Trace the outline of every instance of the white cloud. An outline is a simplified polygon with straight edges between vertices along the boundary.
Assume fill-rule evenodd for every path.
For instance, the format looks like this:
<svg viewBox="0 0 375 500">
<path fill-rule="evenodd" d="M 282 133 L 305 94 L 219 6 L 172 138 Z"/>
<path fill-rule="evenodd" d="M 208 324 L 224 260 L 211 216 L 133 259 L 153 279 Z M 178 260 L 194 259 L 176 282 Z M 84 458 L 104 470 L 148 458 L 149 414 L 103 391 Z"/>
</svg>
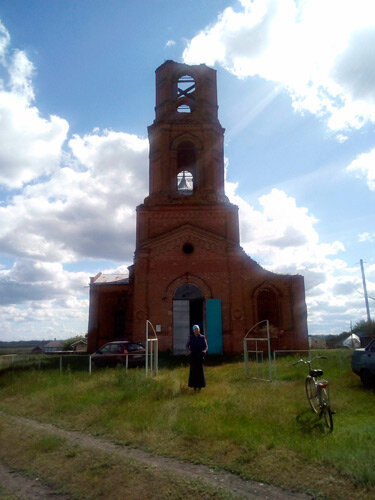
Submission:
<svg viewBox="0 0 375 500">
<path fill-rule="evenodd" d="M 93 134 L 83 137 L 75 136 L 69 143 L 73 153 L 73 161 L 71 166 L 62 168 L 42 182 L 27 186 L 22 193 L 12 198 L 6 206 L 0 208 L 0 250 L 15 257 L 26 257 L 48 261 L 56 261 L 69 262 L 83 258 L 110 259 L 129 261 L 134 251 L 135 225 L 135 208 L 147 193 L 147 164 L 148 142 L 133 135 L 106 131 L 102 134 Z"/>
<path fill-rule="evenodd" d="M 147 173 L 148 141 L 131 134 L 98 129 L 84 136 L 73 135 L 64 152 L 62 148 L 68 134 L 68 122 L 58 117 L 42 118 L 34 100 L 32 80 L 33 66 L 24 52 L 10 49 L 10 35 L 0 23 L 0 60 L 7 73 L 7 81 L 0 81 L 0 182 L 8 188 L 20 188 L 16 195 L 11 195 L 0 204 L 0 252 L 14 259 L 13 266 L 0 265 L 0 327 L 3 339 L 49 336 L 65 336 L 87 328 L 88 301 L 87 296 L 89 277 L 86 273 L 68 272 L 63 269 L 63 264 L 81 259 L 104 259 L 131 263 L 135 242 L 135 208 L 147 193 L 148 178 Z"/>
<path fill-rule="evenodd" d="M 361 242 L 367 242 L 365 241 L 371 242 L 375 242 L 375 233 L 372 234 L 367 232 L 365 232 L 358 235 L 358 241 Z"/>
<path fill-rule="evenodd" d="M 328 125 L 334 130 L 343 130 L 350 127 L 359 128 L 367 121 L 375 122 L 375 20 L 372 0 L 307 0 L 296 3 L 292 0 L 241 0 L 242 9 L 236 11 L 229 6 L 222 12 L 215 23 L 207 27 L 192 39 L 183 53 L 185 63 L 194 64 L 205 62 L 209 65 L 219 64 L 232 73 L 241 78 L 257 75 L 280 84 L 289 91 L 295 109 L 328 116 Z"/>
<path fill-rule="evenodd" d="M 87 328 L 88 294 L 88 286 L 89 276 L 85 273 L 74 273 L 65 271 L 60 263 L 49 263 L 28 259 L 18 259 L 11 269 L 0 269 L 0 324 L 2 340 L 11 340 L 36 338 L 36 339 L 56 337 L 66 338 L 80 332 L 85 332 Z"/>
<path fill-rule="evenodd" d="M 338 328 L 347 329 L 350 321 L 363 316 L 364 307 L 361 295 L 361 278 L 359 266 L 350 267 L 337 255 L 346 251 L 341 241 L 321 242 L 316 227 L 319 221 L 304 207 L 298 206 L 296 200 L 279 189 L 274 189 L 269 193 L 259 198 L 259 209 L 253 207 L 236 193 L 237 184 L 227 182 L 226 191 L 232 203 L 239 205 L 241 243 L 247 254 L 267 269 L 281 274 L 300 274 L 304 276 L 310 333 L 338 333 Z M 375 285 L 370 267 L 368 273 L 368 288 L 372 290 Z"/>
<path fill-rule="evenodd" d="M 0 61 L 3 65 L 5 62 L 5 56 L 9 46 L 10 42 L 10 34 L 0 20 Z"/>
<path fill-rule="evenodd" d="M 0 184 L 13 188 L 19 188 L 23 185 L 45 174 L 51 173 L 58 168 L 61 157 L 61 147 L 66 138 L 68 127 L 67 121 L 52 115 L 48 120 L 41 118 L 37 109 L 28 105 L 26 99 L 15 93 L 0 91 L 0 118 L 2 125 L 0 132 Z"/>
<path fill-rule="evenodd" d="M 9 85 L 12 93 L 16 94 L 24 98 L 27 103 L 34 101 L 34 92 L 31 79 L 34 70 L 34 66 L 23 51 L 16 50 L 12 56 L 9 67 Z"/>
<path fill-rule="evenodd" d="M 68 296 L 77 297 L 82 296 L 84 287 L 88 284 L 89 280 L 86 273 L 73 273 L 64 270 L 62 264 L 56 262 L 52 263 L 42 262 L 30 259 L 17 259 L 12 268 L 0 270 L 0 305 L 7 305 L 25 303 L 32 303 L 42 301 L 48 301 L 59 298 L 65 298 Z"/>
<path fill-rule="evenodd" d="M 88 299 L 71 298 L 59 300 L 55 299 L 30 302 L 23 306 L 15 305 L 1 306 L 0 311 L 1 340 L 10 341 L 14 340 L 47 339 L 54 338 L 65 339 L 87 331 L 87 321 Z"/>
<path fill-rule="evenodd" d="M 64 119 L 51 115 L 48 119 L 41 117 L 38 109 L 33 105 L 34 95 L 31 78 L 34 66 L 23 51 L 9 51 L 10 37 L 5 27 L 0 22 L 0 61 L 7 72 L 7 81 L 0 80 L 0 184 L 13 188 L 18 188 L 44 174 L 50 173 L 57 169 L 61 160 L 62 146 L 67 136 L 68 124 Z"/>
<path fill-rule="evenodd" d="M 364 178 L 367 182 L 368 186 L 370 190 L 375 191 L 375 148 L 368 153 L 363 153 L 358 156 L 347 168 L 348 172 L 353 172 L 359 178 Z"/>
<path fill-rule="evenodd" d="M 89 278 L 88 273 L 76 273 L 64 271 L 62 262 L 69 262 L 79 259 L 107 259 L 131 263 L 135 244 L 135 208 L 146 194 L 147 186 L 147 167 L 148 141 L 129 134 L 105 131 L 101 134 L 97 132 L 83 137 L 75 136 L 70 142 L 72 153 L 71 165 L 60 169 L 44 181 L 27 186 L 4 206 L 0 206 L 0 251 L 16 259 L 12 269 L 0 268 L 0 327 L 3 339 L 60 336 L 64 338 L 86 329 L 88 312 L 87 289 Z M 120 266 L 119 273 L 126 266 Z"/>
<path fill-rule="evenodd" d="M 175 45 L 177 43 L 173 40 L 168 40 L 166 43 L 166 47 L 171 47 Z"/>
</svg>

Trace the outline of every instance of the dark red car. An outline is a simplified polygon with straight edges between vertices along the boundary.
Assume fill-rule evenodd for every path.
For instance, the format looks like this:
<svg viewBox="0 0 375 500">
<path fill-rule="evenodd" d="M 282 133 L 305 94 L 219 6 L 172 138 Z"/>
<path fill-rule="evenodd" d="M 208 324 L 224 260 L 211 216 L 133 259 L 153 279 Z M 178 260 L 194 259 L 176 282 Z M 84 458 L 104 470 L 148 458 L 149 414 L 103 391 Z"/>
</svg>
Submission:
<svg viewBox="0 0 375 500">
<path fill-rule="evenodd" d="M 143 345 L 139 343 L 130 341 L 113 341 L 104 345 L 91 356 L 92 363 L 94 367 L 109 366 L 119 366 L 128 364 L 129 368 L 131 366 L 141 365 L 145 363 L 145 349 Z"/>
</svg>

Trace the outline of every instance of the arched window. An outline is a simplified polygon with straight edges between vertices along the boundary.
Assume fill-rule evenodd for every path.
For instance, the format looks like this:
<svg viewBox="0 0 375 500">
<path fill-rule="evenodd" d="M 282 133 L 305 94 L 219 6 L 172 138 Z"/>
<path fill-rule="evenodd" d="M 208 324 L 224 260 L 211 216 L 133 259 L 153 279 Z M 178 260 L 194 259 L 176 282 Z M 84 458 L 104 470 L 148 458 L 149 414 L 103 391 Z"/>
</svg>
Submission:
<svg viewBox="0 0 375 500">
<path fill-rule="evenodd" d="M 269 321 L 270 325 L 279 326 L 279 317 L 278 304 L 277 297 L 275 292 L 269 289 L 264 289 L 259 292 L 257 296 L 257 303 L 258 321 L 267 320 Z"/>
<path fill-rule="evenodd" d="M 177 107 L 177 111 L 180 113 L 191 113 L 191 109 L 189 105 L 185 104 L 182 104 Z"/>
<path fill-rule="evenodd" d="M 196 155 L 195 148 L 194 144 L 188 141 L 183 141 L 185 142 L 180 143 L 177 149 L 177 192 L 180 194 L 187 195 L 192 194 L 195 189 L 196 175 Z"/>
<path fill-rule="evenodd" d="M 194 186 L 192 174 L 188 171 L 181 171 L 177 176 L 177 190 L 179 194 L 185 195 L 189 195 L 193 193 Z"/>
<path fill-rule="evenodd" d="M 181 99 L 185 97 L 192 98 L 195 91 L 195 82 L 194 78 L 189 75 L 184 75 L 179 78 L 177 85 L 177 99 Z"/>
</svg>

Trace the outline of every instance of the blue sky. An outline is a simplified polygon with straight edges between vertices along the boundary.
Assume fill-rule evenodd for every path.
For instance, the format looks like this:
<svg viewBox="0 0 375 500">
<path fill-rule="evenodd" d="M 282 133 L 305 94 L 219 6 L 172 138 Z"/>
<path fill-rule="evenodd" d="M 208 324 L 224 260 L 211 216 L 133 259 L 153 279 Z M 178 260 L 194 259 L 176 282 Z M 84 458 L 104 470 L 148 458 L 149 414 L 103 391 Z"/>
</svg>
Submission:
<svg viewBox="0 0 375 500">
<path fill-rule="evenodd" d="M 0 340 L 64 338 L 87 331 L 89 277 L 100 271 L 123 272 L 132 261 L 134 246 L 135 208 L 147 194 L 148 176 L 147 126 L 153 122 L 155 101 L 154 70 L 168 58 L 191 64 L 205 63 L 217 69 L 220 122 L 226 130 L 227 195 L 240 207 L 241 244 L 248 254 L 266 268 L 281 273 L 298 273 L 305 276 L 310 334 L 339 333 L 366 316 L 359 262 L 364 259 L 369 296 L 375 297 L 374 223 L 375 159 L 375 19 L 371 0 L 284 0 L 198 1 L 146 0 L 142 2 L 106 0 L 22 0 L 2 0 L 0 12 Z M 370 309 L 375 317 L 374 300 L 370 299 Z"/>
</svg>

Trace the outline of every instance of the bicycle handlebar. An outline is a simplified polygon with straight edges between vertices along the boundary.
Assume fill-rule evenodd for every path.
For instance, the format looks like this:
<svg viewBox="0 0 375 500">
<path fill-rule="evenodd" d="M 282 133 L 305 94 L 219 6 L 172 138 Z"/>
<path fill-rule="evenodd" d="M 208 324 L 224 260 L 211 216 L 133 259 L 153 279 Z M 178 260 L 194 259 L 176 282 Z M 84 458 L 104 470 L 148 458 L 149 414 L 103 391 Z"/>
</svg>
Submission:
<svg viewBox="0 0 375 500">
<path fill-rule="evenodd" d="M 299 363 L 303 363 L 306 364 L 310 362 L 308 361 L 306 361 L 302 359 L 299 359 L 299 360 L 295 362 L 292 364 L 293 366 L 299 364 Z"/>
<path fill-rule="evenodd" d="M 327 359 L 327 357 L 325 356 L 316 356 L 312 358 L 310 359 L 312 360 L 306 360 L 300 359 L 291 365 L 296 365 L 300 363 L 302 363 L 306 364 L 311 365 L 312 361 L 316 359 Z"/>
</svg>

